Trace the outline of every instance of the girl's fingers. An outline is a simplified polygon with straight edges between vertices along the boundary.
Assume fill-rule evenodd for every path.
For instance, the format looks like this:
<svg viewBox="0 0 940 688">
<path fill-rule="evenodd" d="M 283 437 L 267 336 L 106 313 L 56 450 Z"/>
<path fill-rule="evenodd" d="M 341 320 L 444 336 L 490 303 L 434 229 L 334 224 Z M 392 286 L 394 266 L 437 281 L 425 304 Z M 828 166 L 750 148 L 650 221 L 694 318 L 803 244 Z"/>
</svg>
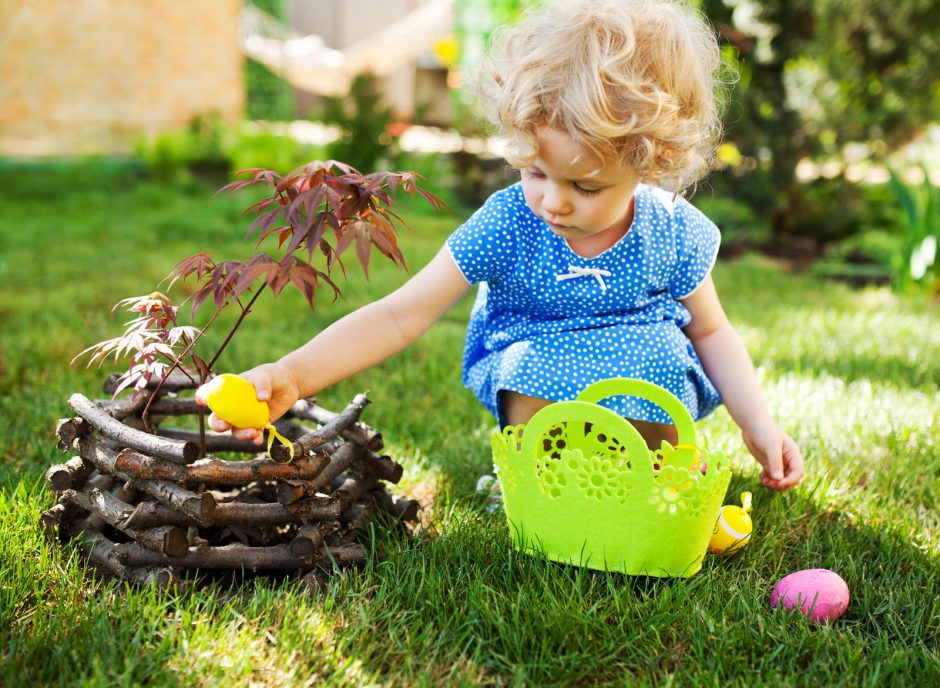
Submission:
<svg viewBox="0 0 940 688">
<path fill-rule="evenodd" d="M 194 396 L 196 403 L 201 406 L 207 406 L 206 395 L 204 389 L 207 385 L 202 385 L 197 388 Z"/>
<path fill-rule="evenodd" d="M 232 435 L 238 439 L 247 440 L 257 440 L 260 434 L 256 428 L 232 428 Z"/>
<path fill-rule="evenodd" d="M 225 432 L 231 428 L 231 425 L 221 419 L 213 413 L 210 413 L 208 420 L 208 424 L 211 430 L 218 432 Z"/>
<path fill-rule="evenodd" d="M 785 441 L 783 450 L 786 468 L 787 468 L 786 475 L 784 479 L 788 487 L 795 485 L 800 482 L 804 474 L 804 466 L 803 459 L 798 448 L 794 442 L 788 437 Z"/>
<path fill-rule="evenodd" d="M 271 379 L 269 375 L 260 374 L 255 369 L 239 373 L 239 376 L 251 383 L 254 387 L 256 392 L 256 397 L 258 401 L 268 401 L 271 396 Z"/>
<path fill-rule="evenodd" d="M 776 481 L 781 480 L 784 476 L 782 450 L 779 445 L 772 445 L 765 454 L 766 458 L 765 470 L 769 477 Z"/>
</svg>

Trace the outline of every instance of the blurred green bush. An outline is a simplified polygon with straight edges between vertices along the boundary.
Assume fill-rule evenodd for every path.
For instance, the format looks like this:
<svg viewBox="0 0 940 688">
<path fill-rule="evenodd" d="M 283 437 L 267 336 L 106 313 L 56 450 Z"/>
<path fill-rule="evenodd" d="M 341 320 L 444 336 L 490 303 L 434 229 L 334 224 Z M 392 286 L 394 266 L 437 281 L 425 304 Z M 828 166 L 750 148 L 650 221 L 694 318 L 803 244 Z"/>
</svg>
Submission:
<svg viewBox="0 0 940 688">
<path fill-rule="evenodd" d="M 154 176 L 164 181 L 184 181 L 193 177 L 205 177 L 218 181 L 224 180 L 239 170 L 254 167 L 263 167 L 286 172 L 314 159 L 327 159 L 324 147 L 301 143 L 277 125 L 246 122 L 228 125 L 212 117 L 195 119 L 189 127 L 160 134 L 139 142 L 134 150 Z"/>
<path fill-rule="evenodd" d="M 397 141 L 399 136 L 393 126 L 394 116 L 392 109 L 385 103 L 381 92 L 378 78 L 371 74 L 360 74 L 353 79 L 348 94 L 343 97 L 323 97 L 323 110 L 312 118 L 339 127 L 340 137 L 327 147 L 328 157 L 345 162 L 365 173 L 394 166 L 393 162 L 397 152 Z"/>
</svg>

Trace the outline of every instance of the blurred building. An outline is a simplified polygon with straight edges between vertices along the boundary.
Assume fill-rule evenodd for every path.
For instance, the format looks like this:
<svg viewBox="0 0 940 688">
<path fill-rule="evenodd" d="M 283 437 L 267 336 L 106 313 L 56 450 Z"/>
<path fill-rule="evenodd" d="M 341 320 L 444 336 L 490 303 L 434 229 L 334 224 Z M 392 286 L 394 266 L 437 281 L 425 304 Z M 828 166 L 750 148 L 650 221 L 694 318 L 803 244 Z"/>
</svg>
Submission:
<svg viewBox="0 0 940 688">
<path fill-rule="evenodd" d="M 37 155 L 127 151 L 141 135 L 186 125 L 196 114 L 214 112 L 226 119 L 238 119 L 244 111 L 245 97 L 242 54 L 239 43 L 239 16 L 243 0 L 1 0 L 0 5 L 0 155 Z"/>
<path fill-rule="evenodd" d="M 0 155 L 62 155 L 128 152 L 141 137 L 189 124 L 196 116 L 213 114 L 231 122 L 245 114 L 244 55 L 259 60 L 297 88 L 297 117 L 316 109 L 321 95 L 343 93 L 353 75 L 369 70 L 380 76 L 385 98 L 399 117 L 411 120 L 419 111 L 425 123 L 448 124 L 450 116 L 446 65 L 435 48 L 452 37 L 454 0 L 283 0 L 288 22 L 275 21 L 244 0 L 0 0 Z"/>
<path fill-rule="evenodd" d="M 285 0 L 289 25 L 279 28 L 261 20 L 248 28 L 245 44 L 246 53 L 265 64 L 297 87 L 297 115 L 304 116 L 320 107 L 320 95 L 340 95 L 356 73 L 371 72 L 381 77 L 381 87 L 386 101 L 401 119 L 413 119 L 418 112 L 425 123 L 446 124 L 450 122 L 450 105 L 447 86 L 448 64 L 442 53 L 447 51 L 445 44 L 453 41 L 455 0 Z"/>
</svg>

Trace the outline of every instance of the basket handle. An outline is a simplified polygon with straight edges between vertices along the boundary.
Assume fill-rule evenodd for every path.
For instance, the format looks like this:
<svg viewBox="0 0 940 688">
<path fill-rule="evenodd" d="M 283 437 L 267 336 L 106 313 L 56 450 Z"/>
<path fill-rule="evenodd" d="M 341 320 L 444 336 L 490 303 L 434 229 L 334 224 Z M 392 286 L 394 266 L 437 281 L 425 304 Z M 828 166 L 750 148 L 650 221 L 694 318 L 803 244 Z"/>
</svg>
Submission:
<svg viewBox="0 0 940 688">
<path fill-rule="evenodd" d="M 596 404 L 600 400 L 610 396 L 623 395 L 635 396 L 652 402 L 664 409 L 675 423 L 678 433 L 678 444 L 695 445 L 696 437 L 694 421 L 684 404 L 667 390 L 655 384 L 641 380 L 629 378 L 611 378 L 591 384 L 578 395 L 577 400 Z"/>
<path fill-rule="evenodd" d="M 647 453 L 647 445 L 637 430 L 616 413 L 609 409 L 579 400 L 551 404 L 538 411 L 527 423 L 522 438 L 522 455 L 528 457 L 539 457 L 538 444 L 545 433 L 553 426 L 559 423 L 580 422 L 595 423 L 605 419 L 609 427 L 621 427 L 621 439 L 629 456 L 641 456 Z M 651 463 L 641 461 L 640 470 L 645 466 L 647 471 L 652 471 Z"/>
</svg>

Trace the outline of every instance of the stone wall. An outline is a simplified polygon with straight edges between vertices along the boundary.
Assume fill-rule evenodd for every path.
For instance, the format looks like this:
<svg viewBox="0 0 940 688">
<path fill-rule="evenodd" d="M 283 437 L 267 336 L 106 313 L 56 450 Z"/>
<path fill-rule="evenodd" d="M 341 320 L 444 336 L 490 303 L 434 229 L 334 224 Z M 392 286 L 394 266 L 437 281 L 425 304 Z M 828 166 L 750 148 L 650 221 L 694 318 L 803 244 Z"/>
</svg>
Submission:
<svg viewBox="0 0 940 688">
<path fill-rule="evenodd" d="M 244 110 L 245 96 L 242 58 L 238 40 L 238 14 L 243 0 L 1 0 L 0 5 L 0 155 L 39 155 L 129 151 L 143 135 L 187 124 L 196 114 L 214 112 L 226 119 L 237 119 Z"/>
</svg>

